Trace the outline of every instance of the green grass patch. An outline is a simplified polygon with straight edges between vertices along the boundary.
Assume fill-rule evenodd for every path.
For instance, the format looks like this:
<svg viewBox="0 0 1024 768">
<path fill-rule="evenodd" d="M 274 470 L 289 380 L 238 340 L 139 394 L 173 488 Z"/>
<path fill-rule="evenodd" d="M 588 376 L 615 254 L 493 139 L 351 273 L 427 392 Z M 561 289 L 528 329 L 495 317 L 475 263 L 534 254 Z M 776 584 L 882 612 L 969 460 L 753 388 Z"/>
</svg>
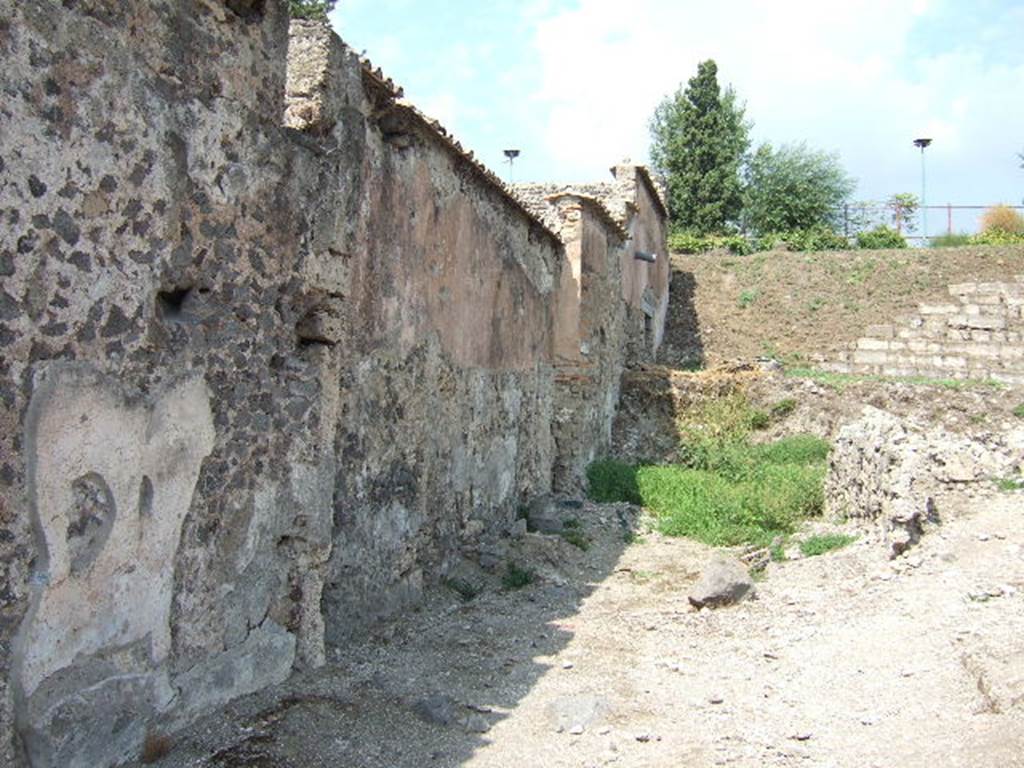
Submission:
<svg viewBox="0 0 1024 768">
<path fill-rule="evenodd" d="M 800 542 L 799 547 L 802 554 L 807 557 L 819 556 L 828 552 L 840 549 L 847 546 L 855 541 L 857 537 L 849 534 L 825 534 L 823 535 L 817 535 Z"/>
<path fill-rule="evenodd" d="M 1002 492 L 1009 493 L 1021 490 L 1024 490 L 1024 477 L 1008 477 L 1006 478 L 998 478 L 995 480 L 997 489 Z"/>
<path fill-rule="evenodd" d="M 741 292 L 738 301 L 738 305 L 741 309 L 745 309 L 752 305 L 756 301 L 759 292 L 755 289 L 749 289 Z"/>
<path fill-rule="evenodd" d="M 1013 415 L 1018 418 L 1024 419 L 1024 403 L 1022 403 L 1015 407 L 1012 411 Z"/>
<path fill-rule="evenodd" d="M 653 513 L 656 528 L 666 535 L 691 537 L 714 546 L 729 546 L 747 543 L 768 546 L 776 537 L 791 534 L 802 518 L 820 514 L 824 502 L 823 485 L 830 444 L 811 435 L 792 436 L 768 443 L 752 444 L 753 430 L 764 426 L 773 415 L 753 408 L 744 393 L 735 393 L 698 404 L 685 412 L 676 423 L 680 439 L 677 465 L 634 465 L 612 460 L 594 462 L 587 471 L 590 498 L 600 502 L 626 502 L 644 506 Z"/>
<path fill-rule="evenodd" d="M 978 388 L 1002 389 L 1006 386 L 1000 382 L 989 379 L 944 379 L 921 377 L 894 377 L 870 374 L 842 374 L 807 368 L 788 368 L 784 374 L 790 377 L 811 379 L 841 392 L 849 385 L 866 382 L 901 383 L 919 386 L 931 386 L 954 390 L 960 390 Z"/>
<path fill-rule="evenodd" d="M 747 543 L 768 546 L 775 537 L 791 534 L 801 519 L 820 514 L 824 503 L 823 485 L 829 444 L 812 436 L 798 436 L 763 445 L 730 444 L 715 452 L 701 451 L 695 465 L 636 466 L 610 460 L 593 463 L 588 470 L 590 496 L 598 501 L 625 501 L 646 506 L 655 516 L 655 527 L 665 535 L 690 537 L 714 546 L 731 546 Z"/>
</svg>

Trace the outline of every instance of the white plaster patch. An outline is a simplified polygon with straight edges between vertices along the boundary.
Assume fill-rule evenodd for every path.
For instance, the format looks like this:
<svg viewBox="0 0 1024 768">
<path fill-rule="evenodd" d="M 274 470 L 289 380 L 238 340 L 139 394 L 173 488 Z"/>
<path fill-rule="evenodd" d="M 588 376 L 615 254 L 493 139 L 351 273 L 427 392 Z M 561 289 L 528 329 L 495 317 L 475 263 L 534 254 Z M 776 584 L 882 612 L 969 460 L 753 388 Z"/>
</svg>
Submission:
<svg viewBox="0 0 1024 768">
<path fill-rule="evenodd" d="M 57 366 L 38 381 L 26 429 L 28 468 L 37 534 L 45 553 L 38 575 L 33 607 L 23 628 L 19 648 L 18 681 L 23 695 L 30 696 L 50 675 L 74 665 L 79 658 L 149 638 L 151 661 L 155 666 L 167 657 L 171 640 L 169 623 L 175 556 L 184 519 L 190 506 L 201 464 L 214 445 L 215 433 L 206 385 L 199 376 L 179 383 L 150 403 L 128 403 L 115 381 L 79 366 Z M 104 536 L 78 541 L 108 523 Z M 83 488 L 93 494 L 83 503 Z"/>
</svg>

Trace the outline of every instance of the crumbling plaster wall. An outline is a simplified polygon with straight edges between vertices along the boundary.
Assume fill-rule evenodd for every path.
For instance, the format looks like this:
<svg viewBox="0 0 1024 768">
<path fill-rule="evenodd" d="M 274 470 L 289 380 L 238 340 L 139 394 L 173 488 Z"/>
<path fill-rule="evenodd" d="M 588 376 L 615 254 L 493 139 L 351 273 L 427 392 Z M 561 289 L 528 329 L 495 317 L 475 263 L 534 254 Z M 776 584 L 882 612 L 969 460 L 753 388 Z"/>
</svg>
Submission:
<svg viewBox="0 0 1024 768">
<path fill-rule="evenodd" d="M 294 22 L 287 120 L 313 142 L 306 154 L 311 164 L 340 163 L 323 176 L 330 180 L 352 168 L 359 169 L 343 190 L 326 183 L 309 196 L 314 218 L 331 221 L 312 245 L 345 261 L 346 270 L 337 287 L 338 345 L 344 366 L 334 506 L 334 546 L 323 599 L 329 639 L 339 643 L 377 617 L 393 613 L 417 598 L 423 585 L 481 542 L 512 526 L 519 503 L 549 490 L 553 457 L 551 356 L 555 288 L 561 279 L 562 243 L 509 197 L 499 183 L 401 97 L 394 87 L 365 66 L 331 33 L 316 25 Z"/>
<path fill-rule="evenodd" d="M 584 484 L 586 466 L 610 447 L 611 427 L 618 401 L 619 381 L 623 368 L 626 345 L 625 304 L 621 296 L 621 262 L 627 234 L 599 202 L 587 196 L 570 193 L 560 193 L 546 198 L 550 217 L 557 222 L 559 235 L 566 244 L 567 264 L 556 302 L 556 351 L 554 436 L 556 448 L 552 477 L 555 490 L 569 492 L 576 491 Z"/>
<path fill-rule="evenodd" d="M 667 243 L 667 211 L 657 187 L 644 167 L 626 161 L 610 169 L 614 180 L 609 182 L 563 184 L 541 183 L 517 184 L 515 188 L 517 194 L 535 214 L 556 229 L 560 226 L 556 208 L 549 201 L 563 194 L 579 195 L 597 200 L 626 233 L 625 247 L 620 252 L 621 296 L 626 305 L 627 365 L 634 366 L 655 361 L 662 340 L 668 308 L 670 273 Z M 637 258 L 637 252 L 656 256 L 654 263 Z"/>
<path fill-rule="evenodd" d="M 560 280 L 561 245 L 488 177 L 377 82 L 332 38 L 318 49 L 328 75 L 306 83 L 329 99 L 318 102 L 289 83 L 289 130 L 284 128 L 287 21 L 283 3 L 272 0 L 85 0 L 73 3 L 0 0 L 3 104 L 0 137 L 0 450 L 0 765 L 104 766 L 136 750 L 147 729 L 166 730 L 211 706 L 283 679 L 296 667 L 322 664 L 326 633 L 337 640 L 417 597 L 421 583 L 441 575 L 449 559 L 510 524 L 518 500 L 549 488 L 552 457 L 551 293 Z"/>
</svg>

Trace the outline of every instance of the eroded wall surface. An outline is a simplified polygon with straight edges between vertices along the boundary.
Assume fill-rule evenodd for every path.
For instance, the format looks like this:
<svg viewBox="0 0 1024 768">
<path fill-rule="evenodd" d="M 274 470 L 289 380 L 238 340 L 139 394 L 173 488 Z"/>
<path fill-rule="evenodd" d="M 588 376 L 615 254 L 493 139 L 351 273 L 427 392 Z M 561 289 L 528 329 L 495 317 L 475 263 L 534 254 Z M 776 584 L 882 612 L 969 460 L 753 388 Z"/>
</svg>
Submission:
<svg viewBox="0 0 1024 768">
<path fill-rule="evenodd" d="M 621 295 L 622 273 L 622 254 L 626 247 L 627 234 L 596 199 L 576 194 L 560 193 L 547 198 L 549 213 L 566 245 L 567 268 L 563 272 L 556 303 L 556 349 L 554 433 L 556 449 L 552 475 L 553 486 L 557 491 L 578 492 L 584 484 L 586 466 L 609 449 L 612 424 L 618 402 L 620 376 L 623 370 L 627 346 L 626 305 Z"/>
<path fill-rule="evenodd" d="M 0 0 L 3 102 L 0 126 L 0 561 L 0 765 L 102 766 L 134 753 L 147 730 L 163 732 L 207 708 L 282 680 L 295 668 L 323 663 L 326 642 L 344 640 L 371 620 L 416 600 L 423 584 L 441 577 L 448 563 L 511 523 L 517 503 L 550 487 L 552 454 L 551 293 L 560 280 L 561 244 L 479 168 L 329 36 L 295 34 L 317 62 L 286 79 L 288 24 L 282 3 L 271 0 L 88 0 L 72 3 Z"/>
</svg>

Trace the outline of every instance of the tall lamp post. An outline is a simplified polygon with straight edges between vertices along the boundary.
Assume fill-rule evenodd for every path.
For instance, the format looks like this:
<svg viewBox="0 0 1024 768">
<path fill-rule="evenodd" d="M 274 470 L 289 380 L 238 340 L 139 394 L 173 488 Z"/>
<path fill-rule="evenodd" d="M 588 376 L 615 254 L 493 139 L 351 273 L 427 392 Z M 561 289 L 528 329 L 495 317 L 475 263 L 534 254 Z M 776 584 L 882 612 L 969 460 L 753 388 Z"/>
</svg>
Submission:
<svg viewBox="0 0 1024 768">
<path fill-rule="evenodd" d="M 921 154 L 921 191 L 922 230 L 922 239 L 923 245 L 927 245 L 928 230 L 927 219 L 926 177 L 925 150 L 932 142 L 932 138 L 918 138 L 913 142 L 916 147 L 920 148 Z"/>
<path fill-rule="evenodd" d="M 514 183 L 514 162 L 516 158 L 518 158 L 521 153 L 519 149 L 507 149 L 503 151 L 509 165 L 509 179 L 510 183 Z"/>
</svg>

